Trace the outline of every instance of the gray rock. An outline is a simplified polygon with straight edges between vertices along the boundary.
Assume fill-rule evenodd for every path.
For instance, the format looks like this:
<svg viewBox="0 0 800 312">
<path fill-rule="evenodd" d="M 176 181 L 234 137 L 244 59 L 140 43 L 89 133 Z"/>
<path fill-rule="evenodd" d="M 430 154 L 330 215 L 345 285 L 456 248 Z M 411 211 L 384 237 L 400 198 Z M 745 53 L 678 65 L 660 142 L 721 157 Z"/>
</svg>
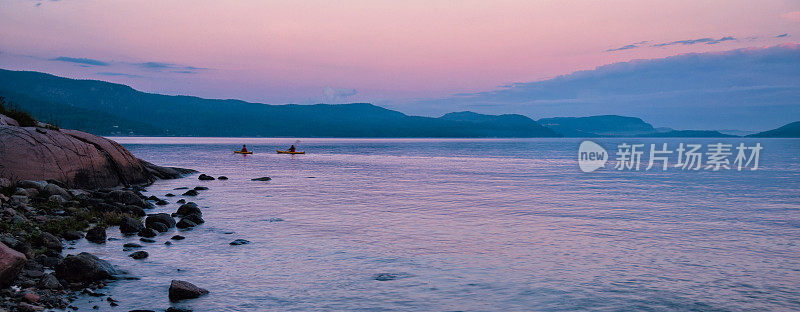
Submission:
<svg viewBox="0 0 800 312">
<path fill-rule="evenodd" d="M 43 190 L 47 183 L 46 181 L 38 181 L 26 180 L 22 180 L 17 182 L 18 187 L 27 189 L 28 188 L 33 188 L 39 191 Z"/>
<path fill-rule="evenodd" d="M 63 287 L 55 276 L 51 274 L 47 273 L 45 273 L 40 279 L 38 283 L 37 282 L 37 287 L 42 289 L 59 290 L 63 288 Z"/>
<path fill-rule="evenodd" d="M 132 191 L 120 190 L 116 190 L 109 193 L 109 196 L 111 200 L 122 203 L 126 205 L 132 205 L 140 207 L 145 207 L 147 202 Z"/>
<path fill-rule="evenodd" d="M 59 238 L 47 232 L 41 232 L 39 236 L 36 240 L 36 247 L 45 247 L 49 249 L 54 250 L 61 253 L 63 247 L 61 242 Z"/>
<path fill-rule="evenodd" d="M 243 239 L 236 239 L 229 244 L 234 246 L 247 244 L 251 243 L 247 240 Z"/>
<path fill-rule="evenodd" d="M 179 221 L 176 226 L 180 229 L 184 229 L 194 227 L 198 225 L 192 221 L 189 220 L 184 218 Z"/>
<path fill-rule="evenodd" d="M 71 283 L 82 283 L 99 281 L 110 278 L 118 272 L 105 260 L 100 259 L 93 255 L 85 252 L 76 255 L 69 255 L 62 260 L 55 268 L 55 275 L 59 278 Z"/>
<path fill-rule="evenodd" d="M 181 195 L 183 196 L 197 196 L 199 193 L 195 190 L 190 190 L 186 191 L 186 192 Z"/>
<path fill-rule="evenodd" d="M 46 194 L 51 195 L 58 195 L 66 199 L 67 199 L 71 198 L 71 194 L 68 191 L 57 185 L 52 183 L 47 183 L 44 187 L 42 191 Z"/>
<path fill-rule="evenodd" d="M 169 230 L 168 226 L 163 223 L 159 222 L 152 222 L 149 226 L 148 228 L 152 229 L 158 232 L 166 232 Z"/>
<path fill-rule="evenodd" d="M 175 227 L 176 223 L 174 219 L 169 214 L 163 213 L 159 213 L 155 214 L 149 214 L 145 220 L 145 225 L 150 228 L 152 228 L 151 224 L 155 222 L 159 222 L 164 224 L 165 225 L 169 228 Z"/>
<path fill-rule="evenodd" d="M 203 224 L 205 222 L 200 215 L 196 214 L 192 214 L 185 216 L 183 219 L 190 221 L 198 225 L 201 224 Z"/>
<path fill-rule="evenodd" d="M 142 237 L 146 237 L 149 238 L 157 236 L 157 234 L 158 234 L 156 230 L 149 228 L 144 228 L 138 232 L 138 236 Z"/>
<path fill-rule="evenodd" d="M 209 291 L 205 289 L 198 287 L 191 283 L 184 281 L 176 280 L 172 280 L 169 289 L 169 298 L 172 302 L 182 300 L 196 298 L 209 293 Z"/>
<path fill-rule="evenodd" d="M 0 289 L 9 286 L 15 279 L 27 261 L 27 258 L 21 253 L 7 246 L 3 243 L 0 243 Z"/>
<path fill-rule="evenodd" d="M 141 221 L 134 219 L 130 217 L 124 217 L 119 227 L 121 232 L 126 235 L 135 234 L 142 230 L 144 227 L 141 222 Z"/>
<path fill-rule="evenodd" d="M 181 205 L 178 209 L 176 213 L 176 214 L 180 216 L 184 216 L 193 214 L 197 214 L 201 216 L 202 216 L 202 212 L 199 208 L 197 204 L 193 202 L 188 202 L 188 203 Z"/>
<path fill-rule="evenodd" d="M 215 178 L 211 176 L 209 176 L 205 174 L 201 174 L 198 178 L 200 180 L 215 180 Z"/>
<path fill-rule="evenodd" d="M 105 243 L 107 237 L 106 232 L 106 228 L 101 226 L 96 226 L 87 231 L 86 235 L 86 239 L 91 242 L 94 243 L 101 244 Z"/>
<path fill-rule="evenodd" d="M 150 255 L 145 251 L 137 251 L 128 255 L 132 258 L 135 259 L 143 259 L 148 257 Z"/>
</svg>

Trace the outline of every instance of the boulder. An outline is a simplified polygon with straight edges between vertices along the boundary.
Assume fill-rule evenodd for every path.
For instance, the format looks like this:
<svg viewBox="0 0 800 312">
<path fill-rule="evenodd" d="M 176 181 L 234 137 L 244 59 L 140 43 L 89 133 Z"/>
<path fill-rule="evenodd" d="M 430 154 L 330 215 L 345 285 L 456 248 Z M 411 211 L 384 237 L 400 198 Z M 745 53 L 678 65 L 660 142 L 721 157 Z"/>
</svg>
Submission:
<svg viewBox="0 0 800 312">
<path fill-rule="evenodd" d="M 166 201 L 161 199 L 158 199 L 155 204 L 161 206 L 170 204 Z"/>
<path fill-rule="evenodd" d="M 21 253 L 5 245 L 4 243 L 0 242 L 0 288 L 4 288 L 10 285 L 14 281 L 28 259 Z"/>
<path fill-rule="evenodd" d="M 200 180 L 215 180 L 215 178 L 211 176 L 209 176 L 205 174 L 201 174 L 198 178 Z"/>
<path fill-rule="evenodd" d="M 141 240 L 140 241 L 147 243 L 155 243 L 155 240 L 154 240 L 150 238 L 147 238 L 143 237 L 139 239 Z"/>
<path fill-rule="evenodd" d="M 185 239 L 185 237 L 181 235 L 175 235 L 170 238 L 173 240 L 181 240 Z"/>
<path fill-rule="evenodd" d="M 86 252 L 83 252 L 77 255 L 67 255 L 55 268 L 55 275 L 59 278 L 71 283 L 80 283 L 95 282 L 111 278 L 118 273 L 108 262 Z"/>
<path fill-rule="evenodd" d="M 221 180 L 228 180 L 228 177 L 224 176 L 220 176 L 216 179 Z"/>
<path fill-rule="evenodd" d="M 67 201 L 63 196 L 59 195 L 50 195 L 52 196 L 48 197 L 48 202 L 59 205 L 60 206 L 66 203 Z"/>
<path fill-rule="evenodd" d="M 180 229 L 184 229 L 194 227 L 198 225 L 196 223 L 185 218 L 183 218 L 178 222 L 176 226 Z"/>
<path fill-rule="evenodd" d="M 146 258 L 150 255 L 145 251 L 137 251 L 127 255 L 130 257 L 137 260 Z"/>
<path fill-rule="evenodd" d="M 239 245 L 249 244 L 250 242 L 248 240 L 242 239 L 237 239 L 231 242 L 230 241 L 230 245 L 236 246 Z"/>
<path fill-rule="evenodd" d="M 116 190 L 109 193 L 109 198 L 113 201 L 122 203 L 126 205 L 132 205 L 140 207 L 144 207 L 147 206 L 145 200 L 140 197 L 132 191 L 120 190 Z"/>
<path fill-rule="evenodd" d="M 93 188 L 146 183 L 151 182 L 157 178 L 176 178 L 188 171 L 183 169 L 158 167 L 138 159 L 116 142 L 84 132 L 66 129 L 41 131 L 41 128 L 31 127 L 19 127 L 7 122 L 0 122 L 0 177 L 13 177 L 12 182 L 22 180 L 55 180 L 63 182 L 65 186 L 73 188 Z M 40 192 L 47 183 L 42 183 Z M 6 121 L 6 115 L 0 118 Z"/>
<path fill-rule="evenodd" d="M 44 188 L 47 184 L 47 182 L 43 181 L 21 180 L 16 183 L 17 187 L 25 189 L 32 188 L 37 189 L 35 190 L 40 191 L 44 189 Z"/>
<path fill-rule="evenodd" d="M 186 200 L 184 199 L 178 199 L 180 200 L 176 201 L 176 203 L 182 204 L 186 203 Z"/>
<path fill-rule="evenodd" d="M 47 232 L 41 232 L 39 236 L 35 241 L 35 247 L 44 247 L 61 253 L 63 247 L 61 242 L 59 238 Z"/>
<path fill-rule="evenodd" d="M 196 214 L 191 214 L 186 216 L 182 219 L 190 221 L 198 225 L 204 223 L 204 221 L 200 215 Z"/>
<path fill-rule="evenodd" d="M 153 222 L 147 226 L 147 228 L 152 229 L 158 232 L 167 232 L 169 229 L 167 225 L 163 223 L 159 222 Z"/>
<path fill-rule="evenodd" d="M 177 215 L 181 216 L 185 216 L 193 214 L 201 215 L 202 217 L 202 212 L 199 208 L 197 204 L 193 202 L 188 202 L 188 203 L 181 205 L 178 209 L 176 213 Z"/>
<path fill-rule="evenodd" d="M 67 199 L 71 198 L 71 194 L 68 191 L 61 187 L 55 184 L 51 183 L 47 183 L 42 190 L 45 194 L 50 195 L 59 195 L 66 199 Z"/>
<path fill-rule="evenodd" d="M 181 195 L 183 196 L 197 196 L 199 193 L 195 190 L 190 190 L 186 191 L 186 192 Z"/>
<path fill-rule="evenodd" d="M 192 189 L 199 191 L 202 190 L 207 190 L 210 188 L 202 186 L 201 186 L 197 186 Z"/>
<path fill-rule="evenodd" d="M 86 235 L 86 239 L 91 242 L 99 244 L 101 244 L 105 243 L 107 237 L 106 232 L 106 228 L 101 226 L 95 226 L 87 231 Z"/>
<path fill-rule="evenodd" d="M 55 276 L 51 274 L 47 273 L 45 273 L 40 279 L 37 284 L 37 287 L 43 289 L 55 290 L 59 290 L 63 288 L 63 287 Z"/>
<path fill-rule="evenodd" d="M 63 233 L 62 232 L 62 237 L 66 240 L 77 240 L 83 237 L 84 236 L 81 232 L 72 230 L 68 230 Z"/>
<path fill-rule="evenodd" d="M 122 233 L 126 235 L 135 234 L 142 230 L 144 227 L 140 221 L 136 219 L 129 217 L 124 217 L 121 222 L 119 228 Z"/>
<path fill-rule="evenodd" d="M 256 178 L 250 180 L 252 181 L 269 181 L 272 179 L 269 177 L 260 177 L 262 178 Z"/>
<path fill-rule="evenodd" d="M 138 232 L 138 236 L 143 237 L 147 237 L 149 238 L 157 236 L 158 232 L 156 230 L 149 228 L 143 228 Z"/>
<path fill-rule="evenodd" d="M 145 220 L 145 224 L 147 228 L 152 228 L 152 223 L 157 222 L 163 223 L 167 228 L 171 228 L 176 226 L 176 222 L 171 215 L 164 213 L 158 213 L 156 214 L 149 214 Z"/>
<path fill-rule="evenodd" d="M 198 287 L 191 283 L 184 281 L 176 280 L 172 280 L 169 289 L 169 299 L 172 301 L 180 301 L 178 300 L 197 298 L 201 296 L 209 293 L 209 291 L 205 289 Z"/>
</svg>

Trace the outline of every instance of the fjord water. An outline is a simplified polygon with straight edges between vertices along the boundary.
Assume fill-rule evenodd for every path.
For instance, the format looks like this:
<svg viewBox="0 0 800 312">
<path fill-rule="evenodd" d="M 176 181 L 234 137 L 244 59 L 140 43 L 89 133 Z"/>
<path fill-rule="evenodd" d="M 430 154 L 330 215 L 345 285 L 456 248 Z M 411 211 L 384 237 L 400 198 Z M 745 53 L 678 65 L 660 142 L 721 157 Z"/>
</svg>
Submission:
<svg viewBox="0 0 800 312">
<path fill-rule="evenodd" d="M 142 243 L 151 256 L 143 261 L 130 259 L 120 246 L 127 242 L 139 242 L 137 237 L 122 237 L 115 228 L 108 231 L 115 239 L 101 246 L 79 241 L 69 253 L 88 250 L 141 280 L 120 280 L 99 291 L 119 300 L 119 307 L 111 308 L 104 298 L 84 297 L 75 304 L 83 309 L 98 305 L 101 310 L 163 309 L 171 305 L 200 311 L 335 310 L 465 311 L 660 310 L 736 311 L 751 310 L 800 310 L 800 140 L 704 139 L 604 139 L 595 141 L 613 153 L 618 143 L 744 143 L 764 145 L 758 171 L 614 171 L 609 166 L 594 173 L 580 173 L 577 162 L 578 139 L 450 140 L 426 139 L 303 139 L 296 145 L 308 155 L 277 155 L 274 151 L 296 142 L 292 139 L 148 138 L 114 138 L 137 156 L 156 164 L 192 168 L 209 175 L 230 177 L 227 181 L 198 181 L 196 177 L 155 182 L 146 194 L 168 199 L 171 204 L 151 212 L 175 212 L 180 193 L 175 187 L 209 186 L 192 200 L 201 205 L 206 223 L 182 234 L 187 239 L 163 245 L 177 230 L 159 235 L 153 244 Z M 187 280 L 212 292 L 207 296 L 170 305 L 166 292 L 171 279 Z M 256 153 L 245 156 L 231 153 L 243 144 Z M 252 243 L 230 247 L 229 242 L 240 237 Z M 381 282 L 374 277 L 386 272 L 396 279 Z M 268 183 L 249 180 L 261 176 L 273 177 Z"/>
</svg>

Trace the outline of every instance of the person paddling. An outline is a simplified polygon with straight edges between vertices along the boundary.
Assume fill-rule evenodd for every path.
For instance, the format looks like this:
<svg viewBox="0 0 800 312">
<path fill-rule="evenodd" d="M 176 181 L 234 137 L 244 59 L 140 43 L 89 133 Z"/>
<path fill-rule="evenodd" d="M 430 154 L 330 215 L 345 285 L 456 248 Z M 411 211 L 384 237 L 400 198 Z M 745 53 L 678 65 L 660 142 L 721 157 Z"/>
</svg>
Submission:
<svg viewBox="0 0 800 312">
<path fill-rule="evenodd" d="M 294 145 L 290 145 L 292 146 L 288 149 L 288 151 L 293 153 L 296 152 L 296 149 Z"/>
<path fill-rule="evenodd" d="M 242 149 L 240 151 L 245 153 L 248 152 L 246 146 L 247 145 L 243 145 Z"/>
</svg>

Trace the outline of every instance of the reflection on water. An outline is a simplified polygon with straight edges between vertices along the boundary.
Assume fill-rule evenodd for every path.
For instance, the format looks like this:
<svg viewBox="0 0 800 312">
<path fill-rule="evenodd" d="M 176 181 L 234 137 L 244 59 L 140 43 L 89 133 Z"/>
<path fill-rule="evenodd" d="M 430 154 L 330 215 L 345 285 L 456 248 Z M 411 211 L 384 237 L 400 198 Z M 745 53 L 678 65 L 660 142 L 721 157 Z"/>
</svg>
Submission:
<svg viewBox="0 0 800 312">
<path fill-rule="evenodd" d="M 557 139 L 496 140 L 372 139 L 301 139 L 297 147 L 308 155 L 278 155 L 273 151 L 295 143 L 297 139 L 197 138 L 116 138 L 139 157 L 154 163 L 198 169 L 205 174 L 229 176 L 229 181 L 198 181 L 196 177 L 155 183 L 147 194 L 162 197 L 176 187 L 203 185 L 211 188 L 193 200 L 202 206 L 206 223 L 183 235 L 188 239 L 163 246 L 175 232 L 164 233 L 144 248 L 151 254 L 147 260 L 131 260 L 120 246 L 134 240 L 110 231 L 119 240 L 100 246 L 79 242 L 71 252 L 90 251 L 141 278 L 137 281 L 117 281 L 103 291 L 120 301 L 119 312 L 139 308 L 163 309 L 169 306 L 166 293 L 170 279 L 184 279 L 212 291 L 209 296 L 174 304 L 200 311 L 306 310 L 434 310 L 438 311 L 579 310 L 791 310 L 800 308 L 800 189 L 800 140 L 765 140 L 759 172 L 616 172 L 608 169 L 589 174 L 580 173 L 575 159 L 579 140 Z M 83 298 L 78 306 L 114 310 L 101 298 Z M 256 154 L 244 156 L 231 153 L 243 143 Z M 177 198 L 169 198 L 173 204 L 153 211 L 175 212 Z M 621 138 L 598 140 L 610 150 Z M 240 237 L 252 243 L 233 247 L 227 243 Z M 395 279 L 380 282 L 374 278 L 383 272 Z M 249 181 L 262 175 L 274 178 L 268 182 Z M 673 142 L 677 139 L 636 140 L 641 142 Z"/>
</svg>

